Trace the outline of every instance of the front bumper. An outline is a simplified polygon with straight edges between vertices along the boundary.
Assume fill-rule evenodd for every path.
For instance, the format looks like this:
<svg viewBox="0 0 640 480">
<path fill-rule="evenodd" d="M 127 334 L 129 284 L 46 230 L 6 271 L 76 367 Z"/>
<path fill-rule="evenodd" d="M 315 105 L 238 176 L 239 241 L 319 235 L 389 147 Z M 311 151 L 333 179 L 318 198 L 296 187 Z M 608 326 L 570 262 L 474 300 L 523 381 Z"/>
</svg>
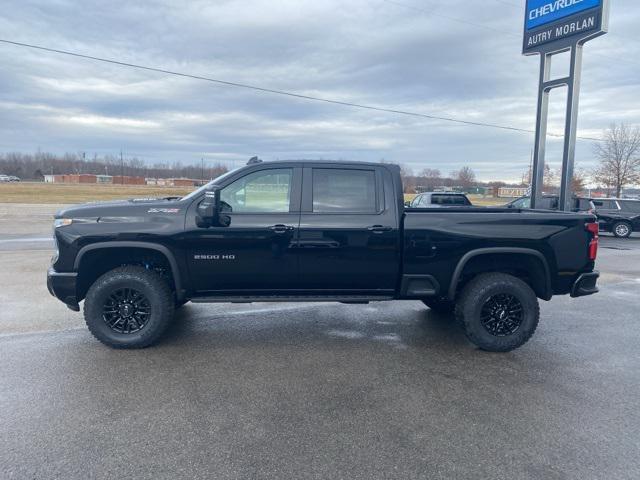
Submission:
<svg viewBox="0 0 640 480">
<path fill-rule="evenodd" d="M 58 272 L 53 269 L 53 267 L 49 267 L 47 274 L 47 287 L 51 295 L 55 296 L 73 310 L 78 311 L 79 307 L 77 300 L 76 288 L 77 280 L 77 273 Z"/>
<path fill-rule="evenodd" d="M 599 290 L 597 286 L 597 281 L 600 275 L 598 271 L 593 271 L 593 272 L 581 274 L 574 283 L 571 292 L 571 297 L 578 297 L 590 295 L 597 293 Z"/>
</svg>

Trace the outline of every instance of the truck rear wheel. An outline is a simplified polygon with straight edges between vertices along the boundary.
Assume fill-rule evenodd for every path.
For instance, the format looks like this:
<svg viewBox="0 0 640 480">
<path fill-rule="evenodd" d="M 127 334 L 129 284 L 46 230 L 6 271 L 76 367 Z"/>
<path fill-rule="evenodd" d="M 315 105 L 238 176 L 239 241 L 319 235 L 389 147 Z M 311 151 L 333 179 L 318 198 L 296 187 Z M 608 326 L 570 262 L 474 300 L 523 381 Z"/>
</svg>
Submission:
<svg viewBox="0 0 640 480">
<path fill-rule="evenodd" d="M 465 286 L 456 304 L 456 316 L 463 328 L 468 339 L 481 349 L 494 352 L 506 352 L 516 349 L 524 344 L 531 338 L 537 327 L 539 319 L 539 306 L 537 297 L 531 287 L 523 281 L 511 275 L 500 273 L 490 273 L 477 276 Z"/>
<path fill-rule="evenodd" d="M 174 297 L 166 281 L 157 273 L 139 266 L 125 266 L 110 271 L 99 277 L 89 290 L 85 299 L 84 310 L 85 321 L 90 331 L 99 341 L 113 348 L 144 348 L 156 342 L 165 331 L 171 320 L 174 310 Z"/>
</svg>

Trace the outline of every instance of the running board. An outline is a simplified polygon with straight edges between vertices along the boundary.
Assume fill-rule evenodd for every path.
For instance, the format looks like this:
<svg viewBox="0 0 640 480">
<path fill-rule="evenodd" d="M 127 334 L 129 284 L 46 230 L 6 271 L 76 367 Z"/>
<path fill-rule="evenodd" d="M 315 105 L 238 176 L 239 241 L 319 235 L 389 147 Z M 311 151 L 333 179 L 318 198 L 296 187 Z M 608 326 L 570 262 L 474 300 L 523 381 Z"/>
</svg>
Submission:
<svg viewBox="0 0 640 480">
<path fill-rule="evenodd" d="M 301 295 L 297 296 L 285 295 L 263 295 L 259 296 L 218 296 L 200 297 L 192 298 L 190 302 L 197 303 L 241 303 L 264 302 L 337 302 L 351 304 L 366 304 L 370 302 L 381 301 L 389 301 L 395 298 L 392 296 L 378 296 L 356 295 L 334 295 L 330 296 L 318 295 Z"/>
</svg>

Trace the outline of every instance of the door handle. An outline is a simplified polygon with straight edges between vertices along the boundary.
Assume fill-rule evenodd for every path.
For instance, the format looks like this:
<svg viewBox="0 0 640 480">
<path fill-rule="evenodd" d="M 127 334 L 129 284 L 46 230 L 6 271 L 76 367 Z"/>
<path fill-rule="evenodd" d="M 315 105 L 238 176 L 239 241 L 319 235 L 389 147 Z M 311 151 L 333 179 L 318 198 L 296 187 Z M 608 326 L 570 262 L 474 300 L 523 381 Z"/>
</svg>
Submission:
<svg viewBox="0 0 640 480">
<path fill-rule="evenodd" d="M 295 227 L 291 226 L 282 224 L 278 224 L 270 227 L 270 228 L 274 233 L 279 234 L 283 234 L 289 231 L 293 231 Z"/>
<path fill-rule="evenodd" d="M 375 225 L 367 228 L 367 230 L 372 232 L 373 233 L 380 233 L 387 232 L 392 230 L 392 227 L 379 225 Z"/>
</svg>

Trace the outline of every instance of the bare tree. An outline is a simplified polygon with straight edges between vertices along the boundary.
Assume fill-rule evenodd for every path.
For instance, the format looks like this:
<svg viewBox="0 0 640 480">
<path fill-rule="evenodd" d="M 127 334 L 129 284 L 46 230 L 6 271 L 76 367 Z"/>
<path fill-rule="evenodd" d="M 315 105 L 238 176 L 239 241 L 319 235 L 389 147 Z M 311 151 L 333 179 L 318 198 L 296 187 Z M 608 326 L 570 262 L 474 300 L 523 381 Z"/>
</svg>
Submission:
<svg viewBox="0 0 640 480">
<path fill-rule="evenodd" d="M 549 192 L 557 188 L 557 184 L 556 184 L 558 176 L 557 172 L 552 169 L 549 164 L 545 163 L 544 168 L 543 190 L 546 192 Z M 531 169 L 529 169 L 523 173 L 522 178 L 522 185 L 529 186 L 531 185 L 531 177 L 532 173 Z"/>
<path fill-rule="evenodd" d="M 572 192 L 575 194 L 585 190 L 588 179 L 588 174 L 583 168 L 579 168 L 574 171 L 572 182 Z"/>
<path fill-rule="evenodd" d="M 451 173 L 451 177 L 457 181 L 460 186 L 467 187 L 473 186 L 476 181 L 476 176 L 474 171 L 468 166 L 463 166 L 459 171 Z"/>
<path fill-rule="evenodd" d="M 426 168 L 421 171 L 419 178 L 417 180 L 417 186 L 421 187 L 421 191 L 431 191 L 442 184 L 442 175 L 440 170 L 431 168 Z"/>
<path fill-rule="evenodd" d="M 620 197 L 623 187 L 640 183 L 640 131 L 639 127 L 631 128 L 622 123 L 613 125 L 604 132 L 604 140 L 594 145 L 594 152 L 601 162 L 594 172 L 595 181 L 608 188 L 615 189 L 616 197 Z"/>
<path fill-rule="evenodd" d="M 404 193 L 416 193 L 416 180 L 411 169 L 405 165 L 400 165 L 400 173 L 402 181 L 404 188 Z"/>
<path fill-rule="evenodd" d="M 426 168 L 421 171 L 420 176 L 426 178 L 434 178 L 438 179 L 443 177 L 442 176 L 440 169 Z"/>
</svg>

